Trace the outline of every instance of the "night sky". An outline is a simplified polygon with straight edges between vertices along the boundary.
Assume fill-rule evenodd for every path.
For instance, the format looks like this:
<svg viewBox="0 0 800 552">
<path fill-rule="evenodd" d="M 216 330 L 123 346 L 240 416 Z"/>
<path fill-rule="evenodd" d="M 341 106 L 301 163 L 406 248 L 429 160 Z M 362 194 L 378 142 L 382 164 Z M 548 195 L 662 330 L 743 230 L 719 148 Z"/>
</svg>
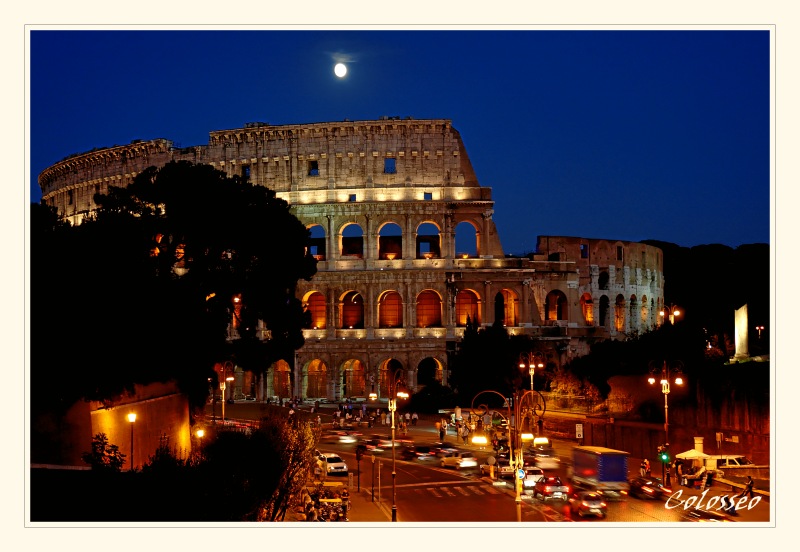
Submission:
<svg viewBox="0 0 800 552">
<path fill-rule="evenodd" d="M 635 241 L 655 239 L 687 246 L 716 243 L 732 246 L 770 241 L 770 33 L 765 30 L 453 30 L 124 30 L 111 27 L 106 30 L 33 30 L 30 34 L 30 202 L 42 199 L 37 180 L 40 171 L 70 155 L 142 139 L 167 138 L 180 147 L 207 144 L 209 131 L 238 128 L 255 121 L 284 124 L 370 119 L 388 116 L 449 119 L 461 134 L 481 185 L 493 188 L 495 220 L 506 253 L 522 254 L 535 250 L 536 235 L 562 235 Z M 341 80 L 332 73 L 335 61 L 347 63 L 349 73 Z"/>
</svg>

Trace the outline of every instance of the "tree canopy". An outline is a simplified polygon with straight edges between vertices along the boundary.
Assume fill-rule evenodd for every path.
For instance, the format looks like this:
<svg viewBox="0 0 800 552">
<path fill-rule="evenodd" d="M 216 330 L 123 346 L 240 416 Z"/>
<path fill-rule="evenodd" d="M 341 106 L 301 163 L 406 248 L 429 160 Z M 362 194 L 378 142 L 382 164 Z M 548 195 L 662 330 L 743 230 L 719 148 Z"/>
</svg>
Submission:
<svg viewBox="0 0 800 552">
<path fill-rule="evenodd" d="M 175 161 L 159 169 L 151 168 L 139 174 L 128 188 L 110 188 L 108 194 L 95 196 L 99 211 L 75 228 L 60 222 L 51 208 L 33 204 L 31 224 L 31 372 L 35 406 L 67 408 L 78 399 L 111 400 L 138 383 L 177 380 L 195 405 L 204 401 L 215 362 L 230 359 L 256 373 L 265 371 L 276 359 L 287 358 L 302 345 L 303 309 L 295 294 L 297 280 L 312 278 L 317 263 L 307 251 L 308 232 L 283 201 L 270 189 L 227 176 L 209 166 Z M 241 339 L 230 342 L 228 331 L 233 326 Z"/>
</svg>

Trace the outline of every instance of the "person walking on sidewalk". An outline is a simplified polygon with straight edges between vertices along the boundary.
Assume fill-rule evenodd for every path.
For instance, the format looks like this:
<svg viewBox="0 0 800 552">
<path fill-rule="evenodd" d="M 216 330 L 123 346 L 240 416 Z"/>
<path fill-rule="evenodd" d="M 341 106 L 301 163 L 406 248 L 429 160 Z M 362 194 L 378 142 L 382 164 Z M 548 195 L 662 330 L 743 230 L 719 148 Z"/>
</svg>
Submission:
<svg viewBox="0 0 800 552">
<path fill-rule="evenodd" d="M 417 425 L 418 415 L 416 412 L 414 412 L 411 417 L 413 427 Z"/>
<path fill-rule="evenodd" d="M 465 424 L 464 423 L 461 429 L 461 434 L 463 441 L 464 445 L 467 445 L 467 443 L 469 435 L 469 429 L 467 425 Z"/>
<path fill-rule="evenodd" d="M 650 463 L 648 459 L 644 459 L 645 467 L 645 476 L 649 478 L 650 476 L 651 478 L 651 467 Z"/>
<path fill-rule="evenodd" d="M 754 495 L 754 482 L 751 476 L 748 475 L 746 485 L 744 490 L 741 496 L 749 496 L 750 499 L 752 499 Z"/>
<path fill-rule="evenodd" d="M 643 459 L 640 465 L 640 476 L 642 477 L 646 477 L 646 473 L 647 463 L 646 459 Z"/>
</svg>

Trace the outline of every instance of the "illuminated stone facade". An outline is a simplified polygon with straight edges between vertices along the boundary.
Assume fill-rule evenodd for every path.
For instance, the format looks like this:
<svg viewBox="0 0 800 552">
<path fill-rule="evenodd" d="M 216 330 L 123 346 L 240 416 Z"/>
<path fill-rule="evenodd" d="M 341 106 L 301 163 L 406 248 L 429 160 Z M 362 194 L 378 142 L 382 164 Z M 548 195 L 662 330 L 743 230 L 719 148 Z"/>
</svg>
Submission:
<svg viewBox="0 0 800 552">
<path fill-rule="evenodd" d="M 240 175 L 259 185 L 268 186 L 291 204 L 295 215 L 310 229 L 310 250 L 318 260 L 318 272 L 311 282 L 299 282 L 298 295 L 311 313 L 312 325 L 305 331 L 306 343 L 289 362 L 276 362 L 263 382 L 238 372 L 233 396 L 321 398 L 331 400 L 366 396 L 372 389 L 385 398 L 390 377 L 399 369 L 412 390 L 434 379 L 447 385 L 448 361 L 469 320 L 488 326 L 500 319 L 510 333 L 536 336 L 548 361 L 558 366 L 573 356 L 587 353 L 589 340 L 615 338 L 657 326 L 657 312 L 663 302 L 662 254 L 659 249 L 637 243 L 562 237 L 539 237 L 538 253 L 528 258 L 506 257 L 495 228 L 491 188 L 480 187 L 459 133 L 445 120 L 386 119 L 275 126 L 254 122 L 244 128 L 211 132 L 208 146 L 177 148 L 164 138 L 97 150 L 65 159 L 44 171 L 39 179 L 44 201 L 75 224 L 96 207 L 91 197 L 111 185 L 126 186 L 143 169 L 179 160 L 208 164 L 231 176 Z"/>
</svg>

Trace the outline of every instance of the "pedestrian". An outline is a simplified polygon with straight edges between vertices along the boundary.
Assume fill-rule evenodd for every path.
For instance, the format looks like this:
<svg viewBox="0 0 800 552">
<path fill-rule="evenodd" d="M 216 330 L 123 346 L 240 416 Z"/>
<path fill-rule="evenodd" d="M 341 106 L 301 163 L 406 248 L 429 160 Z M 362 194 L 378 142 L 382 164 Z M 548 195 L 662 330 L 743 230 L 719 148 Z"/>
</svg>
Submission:
<svg viewBox="0 0 800 552">
<path fill-rule="evenodd" d="M 465 423 L 462 427 L 461 432 L 461 437 L 462 435 L 464 445 L 466 445 L 468 440 L 469 434 L 469 429 L 468 427 Z"/>
<path fill-rule="evenodd" d="M 381 412 L 381 424 L 383 425 L 387 425 L 387 417 L 386 412 Z"/>
<path fill-rule="evenodd" d="M 651 478 L 651 467 L 650 463 L 648 459 L 644 459 L 645 467 L 645 476 L 649 478 L 650 476 Z"/>
<path fill-rule="evenodd" d="M 417 425 L 418 415 L 416 412 L 413 412 L 411 418 L 413 427 Z"/>
<path fill-rule="evenodd" d="M 408 425 L 410 421 L 411 417 L 411 416 L 409 412 L 406 412 L 404 416 L 406 425 Z"/>
<path fill-rule="evenodd" d="M 705 481 L 703 488 L 703 489 L 710 488 L 712 487 L 713 481 L 713 476 L 714 472 L 709 470 L 706 476 Z"/>
<path fill-rule="evenodd" d="M 751 476 L 748 475 L 745 489 L 742 494 L 742 496 L 749 496 L 750 499 L 752 499 L 754 495 L 754 482 Z"/>
<path fill-rule="evenodd" d="M 320 427 L 321 427 L 322 423 L 321 417 L 319 414 L 316 419 L 317 426 Z"/>
<path fill-rule="evenodd" d="M 443 439 L 446 438 L 447 434 L 448 427 L 448 423 L 446 419 L 442 419 L 442 425 L 443 435 Z"/>
</svg>

